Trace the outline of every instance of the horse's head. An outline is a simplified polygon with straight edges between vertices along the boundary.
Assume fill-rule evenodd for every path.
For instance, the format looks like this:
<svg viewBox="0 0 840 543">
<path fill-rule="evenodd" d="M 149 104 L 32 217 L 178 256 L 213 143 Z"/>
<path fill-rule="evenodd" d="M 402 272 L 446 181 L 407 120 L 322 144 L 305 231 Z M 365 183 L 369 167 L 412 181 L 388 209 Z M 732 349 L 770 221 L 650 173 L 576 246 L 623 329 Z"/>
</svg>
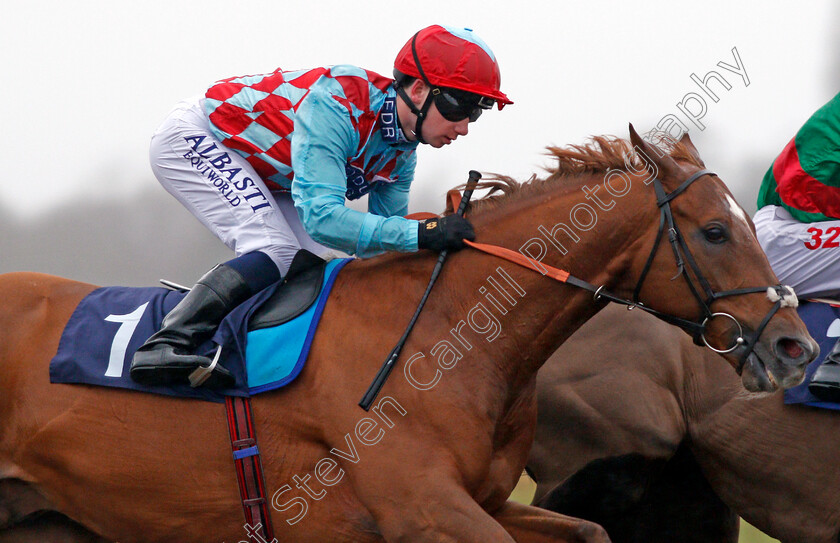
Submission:
<svg viewBox="0 0 840 543">
<path fill-rule="evenodd" d="M 630 277 L 639 278 L 632 295 L 640 301 L 656 298 L 656 310 L 685 321 L 677 322 L 695 336 L 695 340 L 719 352 L 741 373 L 743 384 L 749 391 L 769 391 L 794 386 L 803 380 L 806 365 L 818 354 L 818 348 L 795 311 L 796 297 L 784 288 L 777 288 L 778 281 L 757 241 L 753 224 L 721 180 L 706 169 L 689 137 L 685 135 L 678 144 L 678 154 L 666 155 L 640 138 L 630 125 L 631 142 L 647 169 L 646 178 L 656 193 L 658 219 L 652 220 L 648 214 L 647 231 L 641 235 L 628 272 Z M 680 153 L 687 155 L 680 159 L 674 159 Z"/>
</svg>

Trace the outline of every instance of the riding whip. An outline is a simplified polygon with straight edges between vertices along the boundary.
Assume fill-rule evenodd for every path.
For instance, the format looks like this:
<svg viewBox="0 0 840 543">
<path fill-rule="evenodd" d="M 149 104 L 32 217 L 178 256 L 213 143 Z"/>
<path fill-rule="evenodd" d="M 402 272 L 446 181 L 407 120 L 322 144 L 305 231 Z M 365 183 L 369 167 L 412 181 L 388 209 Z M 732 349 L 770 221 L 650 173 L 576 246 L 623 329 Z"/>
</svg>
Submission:
<svg viewBox="0 0 840 543">
<path fill-rule="evenodd" d="M 412 318 L 402 336 L 376 375 L 362 399 L 358 405 L 368 411 L 395 365 L 411 331 L 416 322 L 437 279 L 440 274 L 449 250 L 444 250 L 439 253 L 439 257 L 426 289 Z M 456 212 L 459 216 L 463 216 L 476 185 L 481 178 L 481 174 L 474 170 L 470 170 L 468 180 L 459 206 Z"/>
</svg>

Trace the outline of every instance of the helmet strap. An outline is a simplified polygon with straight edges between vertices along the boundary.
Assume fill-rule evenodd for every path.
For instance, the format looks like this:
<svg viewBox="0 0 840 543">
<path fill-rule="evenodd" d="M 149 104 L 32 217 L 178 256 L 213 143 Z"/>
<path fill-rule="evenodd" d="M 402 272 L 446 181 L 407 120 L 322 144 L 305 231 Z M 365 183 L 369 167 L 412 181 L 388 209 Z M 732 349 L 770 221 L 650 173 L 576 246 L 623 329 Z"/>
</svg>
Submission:
<svg viewBox="0 0 840 543">
<path fill-rule="evenodd" d="M 418 108 L 413 102 L 404 88 L 400 85 L 398 85 L 396 90 L 398 95 L 404 101 L 416 118 L 415 124 L 413 132 L 417 140 L 421 143 L 427 143 L 422 136 L 422 126 L 433 101 L 434 100 L 433 93 L 431 88 L 421 108 Z"/>
</svg>

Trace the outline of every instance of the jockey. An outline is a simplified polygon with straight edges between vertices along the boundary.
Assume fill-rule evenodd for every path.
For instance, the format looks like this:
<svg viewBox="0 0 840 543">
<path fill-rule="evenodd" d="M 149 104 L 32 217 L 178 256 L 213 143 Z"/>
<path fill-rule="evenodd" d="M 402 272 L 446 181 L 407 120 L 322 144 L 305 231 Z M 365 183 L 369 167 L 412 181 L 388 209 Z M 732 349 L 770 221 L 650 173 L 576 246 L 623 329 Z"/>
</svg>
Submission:
<svg viewBox="0 0 840 543">
<path fill-rule="evenodd" d="M 776 159 L 764 178 L 758 196 L 758 211 L 754 218 L 758 238 L 776 274 L 782 283 L 792 285 L 800 298 L 840 295 L 840 93 L 814 114 L 801 128 Z M 809 383 L 809 392 L 826 401 L 840 401 L 840 340 L 838 340 Z"/>
<path fill-rule="evenodd" d="M 469 222 L 456 214 L 425 223 L 405 218 L 419 142 L 438 149 L 467 134 L 468 125 L 496 103 L 499 109 L 512 102 L 500 90 L 500 70 L 492 50 L 471 30 L 434 25 L 418 31 L 403 47 L 395 59 L 394 80 L 354 66 L 344 65 L 230 78 L 214 83 L 204 95 L 178 103 L 151 139 L 150 161 L 158 182 L 236 253 L 236 258 L 210 269 L 163 321 L 162 327 L 134 354 L 130 374 L 136 382 L 159 385 L 184 380 L 195 368 L 210 366 L 211 359 L 193 354 L 199 345 L 209 338 L 223 318 L 240 303 L 285 276 L 297 251 L 304 249 L 321 256 L 334 249 L 365 258 L 387 251 L 457 250 L 476 237 Z M 233 375 L 218 366 L 206 386 L 232 387 Z M 368 195 L 368 213 L 347 209 L 345 201 Z"/>
</svg>

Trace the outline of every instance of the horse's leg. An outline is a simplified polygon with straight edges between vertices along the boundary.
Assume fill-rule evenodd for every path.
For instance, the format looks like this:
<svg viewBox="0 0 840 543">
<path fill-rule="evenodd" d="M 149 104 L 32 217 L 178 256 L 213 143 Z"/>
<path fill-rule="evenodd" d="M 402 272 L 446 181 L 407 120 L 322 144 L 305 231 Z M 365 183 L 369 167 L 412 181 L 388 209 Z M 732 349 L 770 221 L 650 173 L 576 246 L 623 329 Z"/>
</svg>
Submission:
<svg viewBox="0 0 840 543">
<path fill-rule="evenodd" d="M 419 477 L 411 487 L 401 487 L 412 495 L 399 501 L 393 500 L 382 500 L 372 505 L 371 510 L 385 541 L 392 543 L 410 541 L 414 543 L 515 543 L 508 533 L 461 488 L 453 485 L 427 484 L 423 481 L 435 481 L 426 477 Z M 387 492 L 382 492 L 380 496 L 388 496 Z"/>
<path fill-rule="evenodd" d="M 555 513 L 535 507 L 508 501 L 501 509 L 494 514 L 495 519 L 514 539 L 518 543 L 545 543 L 562 541 L 573 543 L 609 543 L 610 539 L 604 529 L 595 523 Z"/>
<path fill-rule="evenodd" d="M 529 506 L 532 518 L 513 519 L 511 515 L 503 515 L 504 520 L 508 521 L 522 533 L 527 533 L 528 524 L 547 518 L 554 522 L 546 524 L 542 539 L 519 539 L 507 531 L 507 527 L 482 508 L 476 500 L 454 479 L 442 460 L 427 469 L 412 471 L 405 466 L 421 466 L 423 462 L 397 457 L 392 465 L 384 458 L 382 464 L 372 463 L 353 472 L 352 477 L 356 493 L 373 517 L 385 541 L 393 543 L 410 541 L 414 543 L 508 543 L 538 541 L 558 543 L 609 543 L 606 532 L 597 525 Z M 525 531 L 517 527 L 517 519 Z M 399 499 L 386 498 L 399 495 Z"/>
<path fill-rule="evenodd" d="M 19 479 L 1 479 L 0 484 L 0 529 L 11 526 L 20 522 L 25 518 L 38 511 L 54 509 L 51 503 L 28 483 Z"/>
<path fill-rule="evenodd" d="M 34 514 L 15 525 L 0 531 L 0 543 L 108 543 L 108 541 L 82 527 L 65 516 L 54 511 L 46 511 L 42 513 Z"/>
<path fill-rule="evenodd" d="M 713 491 L 687 447 L 682 445 L 672 459 L 648 459 L 636 454 L 593 461 L 547 494 L 537 503 L 539 507 L 596 522 L 606 529 L 614 543 L 669 543 L 676 540 L 686 543 L 736 543 L 739 535 L 738 517 Z"/>
<path fill-rule="evenodd" d="M 0 480 L 0 543 L 14 542 L 18 543 L 37 542 L 64 543 L 104 543 L 106 540 L 84 528 L 64 515 L 53 510 L 53 505 L 30 484 L 19 479 L 10 478 Z"/>
</svg>

